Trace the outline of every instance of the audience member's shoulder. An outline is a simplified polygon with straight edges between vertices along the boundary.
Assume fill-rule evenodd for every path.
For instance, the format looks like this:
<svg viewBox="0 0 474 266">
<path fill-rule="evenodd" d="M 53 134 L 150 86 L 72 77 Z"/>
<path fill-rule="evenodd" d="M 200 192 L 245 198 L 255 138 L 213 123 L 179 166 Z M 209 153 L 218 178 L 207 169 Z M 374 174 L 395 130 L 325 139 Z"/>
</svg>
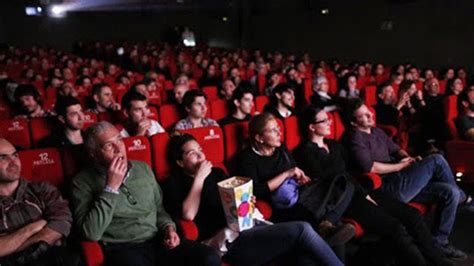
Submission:
<svg viewBox="0 0 474 266">
<path fill-rule="evenodd" d="M 57 187 L 47 182 L 33 182 L 25 180 L 23 181 L 26 182 L 27 187 L 36 193 L 45 193 L 58 191 Z"/>
</svg>

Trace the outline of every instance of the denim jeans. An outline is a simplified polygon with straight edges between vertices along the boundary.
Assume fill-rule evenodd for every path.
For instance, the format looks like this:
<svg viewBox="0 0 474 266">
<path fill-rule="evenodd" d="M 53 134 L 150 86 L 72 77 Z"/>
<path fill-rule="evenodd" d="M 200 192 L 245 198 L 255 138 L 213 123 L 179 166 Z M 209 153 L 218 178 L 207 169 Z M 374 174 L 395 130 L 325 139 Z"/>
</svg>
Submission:
<svg viewBox="0 0 474 266">
<path fill-rule="evenodd" d="M 420 161 L 415 163 L 399 172 L 388 174 L 383 177 L 383 181 L 382 190 L 390 194 L 399 200 L 406 203 L 413 200 L 417 202 L 426 203 L 437 202 L 436 224 L 434 232 L 435 239 L 441 244 L 447 243 L 449 235 L 453 227 L 459 202 L 466 198 L 465 193 L 457 186 L 452 172 L 446 160 L 441 155 L 435 154 L 427 157 Z"/>
<path fill-rule="evenodd" d="M 292 265 L 343 265 L 331 249 L 319 235 L 315 232 L 310 224 L 305 222 L 287 222 L 271 225 L 257 226 L 252 229 L 241 232 L 238 238 L 234 241 L 227 245 L 228 251 L 222 259 L 234 265 L 260 265 L 268 262 L 276 258 L 286 255 L 293 255 Z"/>
</svg>

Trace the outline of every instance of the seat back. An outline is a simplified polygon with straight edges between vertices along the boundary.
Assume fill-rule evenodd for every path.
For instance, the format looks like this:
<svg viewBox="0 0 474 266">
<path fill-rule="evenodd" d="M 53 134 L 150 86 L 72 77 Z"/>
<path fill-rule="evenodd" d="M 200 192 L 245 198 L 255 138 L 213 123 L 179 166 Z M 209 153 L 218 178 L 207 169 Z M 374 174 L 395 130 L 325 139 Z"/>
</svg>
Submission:
<svg viewBox="0 0 474 266">
<path fill-rule="evenodd" d="M 255 104 L 256 112 L 262 113 L 265 106 L 265 105 L 269 103 L 269 98 L 268 96 L 260 95 L 262 96 L 257 96 L 255 99 Z"/>
<path fill-rule="evenodd" d="M 369 107 L 373 106 L 377 104 L 377 90 L 376 86 L 368 86 L 361 90 L 365 100 L 365 105 Z"/>
<path fill-rule="evenodd" d="M 19 156 L 22 164 L 21 176 L 29 180 L 34 181 L 48 182 L 56 186 L 60 186 L 63 182 L 63 171 L 60 152 L 55 148 L 48 148 L 44 149 L 25 150 L 19 152 Z"/>
<path fill-rule="evenodd" d="M 156 134 L 151 137 L 151 145 L 152 147 L 151 152 L 153 160 L 153 165 L 152 169 L 154 170 L 156 178 L 157 178 L 158 182 L 164 181 L 164 179 L 168 176 L 169 172 L 169 166 L 166 155 L 167 147 L 169 140 L 169 136 L 166 132 L 164 133 L 160 133 Z"/>
<path fill-rule="evenodd" d="M 97 123 L 97 115 L 95 113 L 91 112 L 84 112 L 84 121 L 83 130 L 85 130 L 90 126 L 96 123 Z"/>
<path fill-rule="evenodd" d="M 292 117 L 285 118 L 283 121 L 285 132 L 285 143 L 288 149 L 288 150 L 292 151 L 300 142 L 301 140 L 301 136 L 299 128 L 298 121 L 296 116 L 290 116 Z"/>
<path fill-rule="evenodd" d="M 168 105 L 164 105 L 160 106 L 159 110 L 160 118 L 160 124 L 167 130 L 171 129 L 180 119 L 180 116 L 179 111 L 177 106 L 172 104 L 166 104 Z"/>
<path fill-rule="evenodd" d="M 444 98 L 444 112 L 446 116 L 446 120 L 452 120 L 456 118 L 458 116 L 457 103 L 458 96 L 456 95 L 451 95 Z"/>
<path fill-rule="evenodd" d="M 38 145 L 39 141 L 50 135 L 53 132 L 54 128 L 54 123 L 57 123 L 53 117 L 44 117 L 40 118 L 32 118 L 30 121 L 30 128 L 32 145 L 35 147 Z"/>
<path fill-rule="evenodd" d="M 226 161 L 231 161 L 234 156 L 239 150 L 247 139 L 249 134 L 248 129 L 248 122 L 241 122 L 237 123 L 232 123 L 225 125 L 223 129 L 225 138 L 224 137 L 225 145 L 225 157 Z"/>
<path fill-rule="evenodd" d="M 211 118 L 218 121 L 219 120 L 224 118 L 228 115 L 229 111 L 227 103 L 227 101 L 220 99 L 216 100 L 215 100 L 210 103 L 210 108 Z"/>
<path fill-rule="evenodd" d="M 150 144 L 148 139 L 144 136 L 134 136 L 132 137 L 128 137 L 123 139 L 126 148 L 127 156 L 129 160 L 134 160 L 141 161 L 147 163 L 150 167 L 151 168 L 152 167 L 151 150 Z"/>
<path fill-rule="evenodd" d="M 30 136 L 30 132 L 28 122 L 26 119 L 13 119 L 9 120 L 0 120 L 0 137 L 5 138 L 15 146 L 24 149 L 29 149 L 31 146 Z"/>
<path fill-rule="evenodd" d="M 209 127 L 204 127 L 182 130 L 179 132 L 190 134 L 195 137 L 198 142 L 202 148 L 204 153 L 206 154 L 206 158 L 210 161 L 215 164 L 219 164 L 224 162 L 224 138 L 221 127 L 216 126 Z"/>
<path fill-rule="evenodd" d="M 333 117 L 333 123 L 334 133 L 334 137 L 336 140 L 340 140 L 345 131 L 345 127 L 340 114 L 338 113 L 340 112 L 334 112 L 332 113 Z"/>
<path fill-rule="evenodd" d="M 219 99 L 218 94 L 218 88 L 214 86 L 207 86 L 202 88 L 203 93 L 207 96 L 207 101 L 210 102 L 214 101 Z"/>
</svg>

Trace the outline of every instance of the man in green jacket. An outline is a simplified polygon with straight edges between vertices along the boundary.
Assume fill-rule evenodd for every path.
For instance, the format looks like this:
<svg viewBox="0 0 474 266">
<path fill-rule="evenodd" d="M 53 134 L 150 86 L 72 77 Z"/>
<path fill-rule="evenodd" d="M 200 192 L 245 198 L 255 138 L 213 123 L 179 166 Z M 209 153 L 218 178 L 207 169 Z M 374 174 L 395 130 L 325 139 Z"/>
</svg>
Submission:
<svg viewBox="0 0 474 266">
<path fill-rule="evenodd" d="M 111 124 L 107 122 L 101 122 L 88 128 L 86 132 L 84 145 L 94 164 L 79 173 L 72 181 L 72 197 L 73 213 L 79 231 L 86 240 L 99 241 L 103 250 L 106 265 L 220 265 L 219 258 L 213 250 L 201 244 L 183 240 L 177 235 L 175 225 L 164 209 L 162 202 L 162 192 L 156 181 L 153 173 L 146 163 L 135 161 L 128 161 L 125 146 L 118 130 Z"/>
</svg>

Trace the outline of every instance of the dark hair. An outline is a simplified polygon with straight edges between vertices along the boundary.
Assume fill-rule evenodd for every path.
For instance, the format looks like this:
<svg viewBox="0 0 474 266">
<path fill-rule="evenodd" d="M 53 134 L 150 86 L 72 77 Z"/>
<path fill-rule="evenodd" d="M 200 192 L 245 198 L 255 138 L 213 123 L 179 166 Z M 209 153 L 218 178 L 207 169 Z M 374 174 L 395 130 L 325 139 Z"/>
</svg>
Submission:
<svg viewBox="0 0 474 266">
<path fill-rule="evenodd" d="M 82 86 L 84 84 L 84 80 L 88 78 L 89 79 L 92 81 L 91 77 L 83 75 L 81 76 L 76 80 L 75 85 Z"/>
<path fill-rule="evenodd" d="M 460 116 L 464 114 L 464 104 L 463 106 L 462 102 L 469 102 L 469 93 L 473 91 L 473 90 L 466 89 L 461 92 L 461 93 L 458 97 L 457 101 L 457 105 L 458 115 Z"/>
<path fill-rule="evenodd" d="M 253 91 L 251 87 L 245 86 L 238 86 L 234 91 L 232 97 L 231 102 L 229 107 L 232 112 L 236 110 L 236 107 L 234 103 L 235 100 L 239 101 L 243 98 L 245 94 L 252 94 L 253 96 Z"/>
<path fill-rule="evenodd" d="M 41 104 L 40 94 L 35 86 L 30 84 L 22 84 L 18 86 L 15 91 L 14 96 L 15 101 L 19 102 L 20 97 L 27 96 L 33 96 L 36 102 L 39 102 L 37 103 Z"/>
<path fill-rule="evenodd" d="M 134 101 L 147 101 L 147 97 L 142 94 L 134 91 L 128 91 L 122 98 L 122 108 L 128 111 L 131 106 L 131 102 Z"/>
<path fill-rule="evenodd" d="M 79 100 L 74 97 L 70 96 L 62 96 L 57 98 L 54 109 L 57 115 L 65 117 L 67 113 L 67 108 L 70 106 L 78 104 L 80 105 L 80 104 Z"/>
<path fill-rule="evenodd" d="M 347 126 L 349 126 L 351 121 L 352 122 L 355 121 L 355 117 L 354 115 L 357 110 L 362 106 L 364 105 L 364 101 L 361 99 L 351 99 L 347 101 L 346 100 L 345 105 L 343 111 L 343 116 L 342 116 L 344 124 Z"/>
<path fill-rule="evenodd" d="M 382 93 L 383 93 L 384 89 L 390 86 L 391 86 L 393 85 L 389 82 L 385 82 L 383 83 L 377 87 L 377 99 L 379 98 L 378 95 Z"/>
<path fill-rule="evenodd" d="M 171 137 L 167 146 L 167 159 L 169 163 L 172 167 L 177 168 L 178 166 L 175 161 L 181 160 L 183 157 L 183 147 L 187 142 L 192 141 L 196 141 L 196 140 L 192 135 L 188 134 L 177 134 L 172 136 Z"/>
<path fill-rule="evenodd" d="M 207 101 L 207 96 L 202 92 L 198 90 L 188 90 L 183 97 L 182 106 L 185 108 L 190 108 L 193 103 L 197 97 L 204 97 Z"/>
<path fill-rule="evenodd" d="M 294 91 L 295 90 L 293 86 L 288 83 L 284 83 L 277 85 L 273 90 L 273 95 L 280 94 L 284 92 L 286 92 L 290 90 Z"/>
<path fill-rule="evenodd" d="M 411 80 L 404 80 L 400 83 L 399 88 L 399 97 L 402 97 L 405 92 L 409 90 L 409 89 L 415 82 Z"/>
<path fill-rule="evenodd" d="M 103 87 L 109 87 L 109 85 L 107 83 L 103 82 L 99 83 L 98 83 L 94 85 L 93 84 L 92 91 L 92 95 L 98 95 L 100 94 Z"/>
<path fill-rule="evenodd" d="M 265 127 L 270 120 L 275 120 L 276 118 L 270 113 L 266 113 L 266 112 L 261 114 L 253 116 L 250 121 L 249 124 L 249 141 L 252 145 L 255 141 L 255 136 L 258 135 L 262 135 Z"/>
<path fill-rule="evenodd" d="M 299 127 L 300 131 L 304 136 L 308 136 L 309 132 L 308 128 L 310 124 L 312 124 L 316 122 L 316 115 L 320 112 L 324 110 L 320 108 L 314 106 L 310 106 L 306 108 L 300 113 L 298 121 L 299 121 Z"/>
</svg>

